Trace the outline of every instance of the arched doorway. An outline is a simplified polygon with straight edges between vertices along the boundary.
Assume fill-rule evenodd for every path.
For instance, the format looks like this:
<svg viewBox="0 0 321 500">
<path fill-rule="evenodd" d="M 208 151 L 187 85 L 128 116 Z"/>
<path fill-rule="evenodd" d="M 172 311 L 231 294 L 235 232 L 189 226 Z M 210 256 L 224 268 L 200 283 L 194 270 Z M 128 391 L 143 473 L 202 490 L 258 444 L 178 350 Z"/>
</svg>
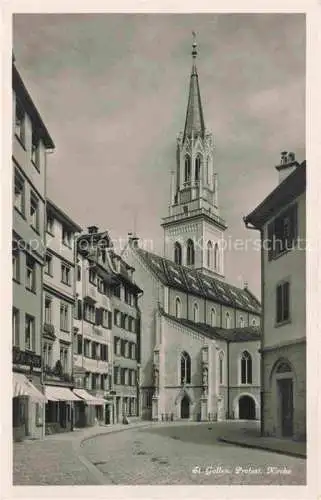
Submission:
<svg viewBox="0 0 321 500">
<path fill-rule="evenodd" d="M 255 403 L 254 399 L 249 396 L 245 395 L 239 399 L 239 419 L 252 420 L 256 419 L 255 418 Z"/>
<path fill-rule="evenodd" d="M 293 384 L 294 376 L 292 367 L 287 360 L 280 360 L 277 365 L 275 374 L 277 386 L 277 405 L 279 420 L 279 424 L 280 434 L 284 437 L 292 437 L 294 424 L 293 423 L 294 418 Z"/>
<path fill-rule="evenodd" d="M 182 419 L 186 419 L 190 417 L 190 403 L 189 399 L 186 395 L 182 398 L 181 403 L 181 417 Z"/>
</svg>

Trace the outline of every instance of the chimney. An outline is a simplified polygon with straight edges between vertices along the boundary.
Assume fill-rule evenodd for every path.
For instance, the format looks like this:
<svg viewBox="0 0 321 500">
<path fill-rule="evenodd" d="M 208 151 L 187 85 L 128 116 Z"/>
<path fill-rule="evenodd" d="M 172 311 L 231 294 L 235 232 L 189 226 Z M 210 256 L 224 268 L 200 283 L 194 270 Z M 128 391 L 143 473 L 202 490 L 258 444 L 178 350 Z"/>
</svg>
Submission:
<svg viewBox="0 0 321 500">
<path fill-rule="evenodd" d="M 92 226 L 88 226 L 88 233 L 91 234 L 97 234 L 98 232 L 98 227 L 94 225 Z"/>
<path fill-rule="evenodd" d="M 131 232 L 129 232 L 128 235 L 128 242 L 131 247 L 136 248 L 138 247 L 139 238 L 136 236 Z"/>
<path fill-rule="evenodd" d="M 280 163 L 275 168 L 278 170 L 279 174 L 279 184 L 299 166 L 299 164 L 295 159 L 295 153 L 291 152 L 283 151 L 281 152 Z"/>
<path fill-rule="evenodd" d="M 245 290 L 249 289 L 248 288 L 248 281 L 244 281 L 243 288 Z"/>
</svg>

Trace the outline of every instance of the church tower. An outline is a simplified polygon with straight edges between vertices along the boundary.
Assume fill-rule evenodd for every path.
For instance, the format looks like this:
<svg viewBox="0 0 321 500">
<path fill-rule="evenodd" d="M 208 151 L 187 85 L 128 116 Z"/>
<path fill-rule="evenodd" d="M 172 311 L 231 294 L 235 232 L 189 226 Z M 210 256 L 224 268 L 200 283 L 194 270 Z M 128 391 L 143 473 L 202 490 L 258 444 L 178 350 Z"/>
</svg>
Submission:
<svg viewBox="0 0 321 500">
<path fill-rule="evenodd" d="M 219 215 L 217 174 L 214 167 L 214 143 L 213 136 L 205 127 L 196 63 L 197 49 L 194 33 L 194 37 L 192 55 L 193 61 L 190 79 L 188 103 L 184 131 L 179 134 L 177 141 L 176 164 L 176 171 L 171 173 L 171 196 L 169 208 L 169 215 L 163 219 L 165 257 L 173 260 L 177 263 L 199 270 L 209 275 L 224 279 L 224 257 L 223 234 L 227 227 L 225 222 Z"/>
</svg>

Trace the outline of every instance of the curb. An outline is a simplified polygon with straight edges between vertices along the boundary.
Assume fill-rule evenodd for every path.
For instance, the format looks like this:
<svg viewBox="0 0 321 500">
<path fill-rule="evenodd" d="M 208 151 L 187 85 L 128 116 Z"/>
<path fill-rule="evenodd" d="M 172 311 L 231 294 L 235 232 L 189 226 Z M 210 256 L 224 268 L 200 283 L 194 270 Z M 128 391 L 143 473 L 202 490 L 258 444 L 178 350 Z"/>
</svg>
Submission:
<svg viewBox="0 0 321 500">
<path fill-rule="evenodd" d="M 257 444 L 259 445 L 250 444 L 237 441 L 234 441 L 230 439 L 223 438 L 217 437 L 217 441 L 242 447 L 247 448 L 264 450 L 265 451 L 273 453 L 278 453 L 276 454 L 291 456 L 297 458 L 301 458 L 305 459 L 307 458 L 306 454 L 298 452 L 293 451 L 289 451 L 278 449 L 270 448 L 263 445 Z"/>
</svg>

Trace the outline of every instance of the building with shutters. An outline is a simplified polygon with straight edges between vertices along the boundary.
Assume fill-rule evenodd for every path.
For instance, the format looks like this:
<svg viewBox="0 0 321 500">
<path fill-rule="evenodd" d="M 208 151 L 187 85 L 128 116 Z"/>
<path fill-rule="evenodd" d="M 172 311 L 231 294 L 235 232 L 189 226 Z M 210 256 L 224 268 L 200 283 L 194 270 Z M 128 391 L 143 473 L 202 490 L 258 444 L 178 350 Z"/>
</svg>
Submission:
<svg viewBox="0 0 321 500">
<path fill-rule="evenodd" d="M 246 226 L 260 231 L 262 243 L 262 294 L 263 310 L 262 359 L 262 435 L 302 439 L 306 439 L 306 266 L 305 242 L 306 238 L 306 163 L 298 164 L 293 153 L 282 152 L 280 164 L 276 167 L 279 173 L 279 184 L 245 219 Z"/>
<path fill-rule="evenodd" d="M 72 220 L 65 212 L 49 199 L 46 200 L 46 249 L 43 284 L 43 306 L 42 349 L 43 381 L 45 387 L 45 393 L 47 399 L 45 421 L 47 433 L 66 431 L 73 429 L 74 402 L 78 400 L 77 396 L 72 392 L 74 386 L 73 373 L 73 313 L 75 305 L 75 234 L 81 232 L 81 227 Z"/>
<path fill-rule="evenodd" d="M 45 218 L 47 151 L 54 149 L 54 143 L 29 93 L 13 60 L 12 67 L 12 95 L 13 101 L 12 146 L 13 208 L 12 248 L 13 282 L 12 337 L 13 351 L 12 367 L 13 373 L 13 439 L 32 438 L 40 438 L 43 433 L 45 398 L 42 390 L 41 367 L 41 343 L 43 323 L 42 318 L 43 290 L 43 268 L 45 257 Z"/>
<path fill-rule="evenodd" d="M 228 227 L 220 213 L 218 198 L 218 178 L 215 160 L 215 148 L 213 136 L 205 127 L 196 63 L 197 49 L 195 40 L 192 52 L 193 62 L 189 85 L 189 95 L 184 129 L 177 139 L 176 168 L 171 180 L 171 195 L 168 215 L 161 221 L 164 232 L 164 256 L 157 255 L 144 249 L 144 242 L 131 235 L 123 256 L 135 270 L 135 280 L 144 293 L 140 301 L 141 316 L 140 339 L 140 373 L 141 413 L 143 418 L 157 420 L 179 419 L 202 420 L 221 420 L 227 418 L 260 419 L 260 303 L 247 287 L 240 288 L 225 282 L 224 255 L 224 234 Z"/>
<path fill-rule="evenodd" d="M 74 339 L 74 364 L 75 394 L 83 399 L 83 403 L 76 403 L 75 426 L 93 425 L 97 420 L 107 424 L 120 421 L 124 413 L 128 412 L 136 415 L 137 399 L 136 377 L 137 369 L 137 336 L 136 332 L 137 316 L 137 295 L 140 291 L 133 281 L 133 269 L 124 262 L 113 250 L 112 243 L 107 231 L 100 232 L 96 226 L 90 226 L 87 233 L 82 233 L 77 239 L 76 294 L 76 302 L 73 333 Z M 115 380 L 113 376 L 119 369 Z M 114 345 L 120 346 L 114 351 Z"/>
</svg>

